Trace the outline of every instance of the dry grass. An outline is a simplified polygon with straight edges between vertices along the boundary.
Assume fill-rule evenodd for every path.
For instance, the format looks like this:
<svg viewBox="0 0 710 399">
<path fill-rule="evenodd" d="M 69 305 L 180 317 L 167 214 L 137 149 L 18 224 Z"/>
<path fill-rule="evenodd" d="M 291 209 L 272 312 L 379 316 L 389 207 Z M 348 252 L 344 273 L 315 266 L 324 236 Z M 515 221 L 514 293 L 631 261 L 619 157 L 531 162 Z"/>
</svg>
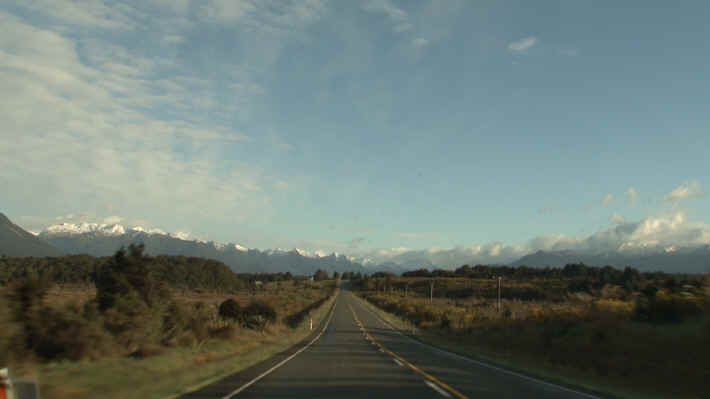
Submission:
<svg viewBox="0 0 710 399">
<path fill-rule="evenodd" d="M 172 292 L 173 301 L 186 304 L 203 303 L 203 311 L 209 314 L 207 321 L 209 329 L 214 330 L 225 327 L 222 332 L 209 338 L 186 346 L 168 347 L 157 345 L 140 347 L 137 357 L 126 357 L 119 354 L 103 356 L 95 360 L 67 361 L 54 361 L 43 364 L 28 362 L 15 365 L 15 372 L 36 376 L 40 382 L 44 398 L 79 398 L 168 397 L 177 395 L 206 382 L 212 381 L 250 366 L 288 348 L 304 338 L 311 332 L 304 323 L 294 327 L 284 324 L 283 319 L 332 294 L 331 283 L 316 284 L 312 287 L 295 286 L 292 282 L 269 283 L 257 291 L 232 294 L 197 292 Z M 254 300 L 261 300 L 277 309 L 278 321 L 267 325 L 263 331 L 237 327 L 221 320 L 217 315 L 218 304 L 228 298 L 234 298 L 243 306 Z M 95 288 L 83 286 L 52 287 L 43 303 L 57 309 L 65 309 L 67 305 L 73 304 L 81 306 L 95 297 Z M 313 312 L 314 321 L 320 321 L 326 314 L 334 297 Z"/>
<path fill-rule="evenodd" d="M 621 397 L 676 397 L 699 398 L 710 391 L 710 369 L 706 360 L 710 357 L 710 321 L 707 317 L 691 319 L 683 323 L 659 325 L 632 321 L 634 303 L 619 300 L 584 298 L 563 303 L 504 301 L 499 312 L 494 302 L 470 298 L 462 300 L 436 299 L 432 302 L 423 298 L 404 297 L 396 294 L 366 294 L 365 298 L 380 308 L 378 312 L 406 332 L 414 332 L 420 339 L 453 351 L 484 359 L 548 379 L 602 391 Z M 383 314 L 382 309 L 392 314 Z"/>
</svg>

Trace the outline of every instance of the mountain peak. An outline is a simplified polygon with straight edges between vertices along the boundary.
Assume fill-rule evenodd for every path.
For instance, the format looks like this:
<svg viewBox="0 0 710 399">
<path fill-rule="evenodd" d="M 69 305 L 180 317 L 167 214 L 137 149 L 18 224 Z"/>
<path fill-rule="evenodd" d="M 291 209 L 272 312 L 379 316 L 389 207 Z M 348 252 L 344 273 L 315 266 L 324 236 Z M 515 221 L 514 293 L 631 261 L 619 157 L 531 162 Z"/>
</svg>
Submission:
<svg viewBox="0 0 710 399">
<path fill-rule="evenodd" d="M 62 252 L 14 223 L 4 214 L 0 213 L 0 254 L 11 256 L 57 256 L 62 255 Z"/>
<path fill-rule="evenodd" d="M 126 230 L 122 225 L 116 224 L 103 224 L 82 222 L 78 224 L 64 223 L 50 226 L 44 229 L 40 234 L 45 235 L 65 235 L 89 233 L 96 233 L 106 235 L 120 235 L 125 234 Z"/>
</svg>

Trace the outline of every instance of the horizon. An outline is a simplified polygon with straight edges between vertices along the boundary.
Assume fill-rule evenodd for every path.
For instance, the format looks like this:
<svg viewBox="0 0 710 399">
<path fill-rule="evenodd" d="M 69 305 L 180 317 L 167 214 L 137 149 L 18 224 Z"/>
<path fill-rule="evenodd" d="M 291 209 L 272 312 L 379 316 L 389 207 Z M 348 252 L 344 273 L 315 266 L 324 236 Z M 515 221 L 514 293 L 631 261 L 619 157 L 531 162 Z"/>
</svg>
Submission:
<svg viewBox="0 0 710 399">
<path fill-rule="evenodd" d="M 703 242 L 689 242 L 669 246 L 665 243 L 640 243 L 626 242 L 617 248 L 599 247 L 598 241 L 608 241 L 610 236 L 625 228 L 619 225 L 612 231 L 598 232 L 594 235 L 577 241 L 557 242 L 555 247 L 537 248 L 529 246 L 536 240 L 528 240 L 528 246 L 504 246 L 500 244 L 478 247 L 431 248 L 423 250 L 413 250 L 401 248 L 387 249 L 378 249 L 360 253 L 316 250 L 310 251 L 295 247 L 289 248 L 264 248 L 244 247 L 238 243 L 209 241 L 188 237 L 181 233 L 168 232 L 157 228 L 146 228 L 139 226 L 126 226 L 116 223 L 96 223 L 84 222 L 77 224 L 63 222 L 48 227 L 40 232 L 26 230 L 30 233 L 51 244 L 53 238 L 68 235 L 98 234 L 98 237 L 120 237 L 132 232 L 153 235 L 164 235 L 180 241 L 191 241 L 214 245 L 217 250 L 233 246 L 239 252 L 256 250 L 265 253 L 282 253 L 295 252 L 304 257 L 321 258 L 332 256 L 340 256 L 366 267 L 391 267 L 385 265 L 392 264 L 403 271 L 426 268 L 433 270 L 453 270 L 464 265 L 490 265 L 513 266 L 526 265 L 534 267 L 550 262 L 559 263 L 559 260 L 530 259 L 526 257 L 540 254 L 581 256 L 577 261 L 567 259 L 564 263 L 580 263 L 600 267 L 613 263 L 614 267 L 621 268 L 631 265 L 624 263 L 631 259 L 641 260 L 644 256 L 674 253 L 685 253 L 703 248 L 710 249 L 710 244 Z M 695 268 L 691 265 L 667 264 L 663 267 L 633 264 L 634 268 L 649 271 L 659 269 L 671 273 L 686 273 Z M 614 262 L 608 258 L 598 258 L 598 256 L 607 257 L 617 255 Z M 639 226 L 649 225 L 648 221 L 637 224 L 637 231 Z M 653 263 L 659 265 L 657 258 Z M 706 273 L 702 271 L 693 271 L 697 273 Z M 592 256 L 587 260 L 581 260 Z"/>
<path fill-rule="evenodd" d="M 82 6 L 63 0 L 0 5 L 0 20 L 9 33 L 0 38 L 0 86 L 7 94 L 0 115 L 7 123 L 0 135 L 0 185 L 6 188 L 2 212 L 26 230 L 35 232 L 58 223 L 102 223 L 158 229 L 192 239 L 236 243 L 251 248 L 288 248 L 390 258 L 406 254 L 469 253 L 489 259 L 517 257 L 540 250 L 619 250 L 639 246 L 678 247 L 710 244 L 710 205 L 703 187 L 707 184 L 710 115 L 705 111 L 710 83 L 704 67 L 710 60 L 706 39 L 709 29 L 703 18 L 710 6 L 699 1 L 671 7 L 662 2 L 642 2 L 637 7 L 607 3 L 565 5 L 543 2 L 533 10 L 523 2 L 408 2 L 380 0 L 335 4 L 325 1 L 267 3 L 246 1 L 88 3 Z"/>
</svg>

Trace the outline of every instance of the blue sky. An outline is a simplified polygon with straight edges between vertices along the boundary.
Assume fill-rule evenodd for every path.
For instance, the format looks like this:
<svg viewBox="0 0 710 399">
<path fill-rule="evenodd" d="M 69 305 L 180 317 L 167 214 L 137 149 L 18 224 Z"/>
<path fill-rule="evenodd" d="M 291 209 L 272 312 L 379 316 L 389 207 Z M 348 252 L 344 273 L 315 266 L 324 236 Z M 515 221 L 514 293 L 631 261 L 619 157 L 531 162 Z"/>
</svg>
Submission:
<svg viewBox="0 0 710 399">
<path fill-rule="evenodd" d="M 627 223 L 639 227 L 623 240 L 648 240 L 640 225 L 658 225 L 651 242 L 679 244 L 677 232 L 696 232 L 682 239 L 695 243 L 710 240 L 710 207 L 703 189 L 708 177 L 710 149 L 708 3 L 543 1 L 539 2 L 395 1 L 196 1 L 86 2 L 37 0 L 20 2 L 0 1 L 0 21 L 10 33 L 0 38 L 1 116 L 6 123 L 0 134 L 0 183 L 5 189 L 2 211 L 28 229 L 39 230 L 52 223 L 113 220 L 188 233 L 197 238 L 239 242 L 254 248 L 280 247 L 358 253 L 380 249 L 477 248 L 494 242 L 517 248 L 515 254 L 536 249 L 535 238 L 555 237 L 554 242 L 576 242 Z"/>
</svg>

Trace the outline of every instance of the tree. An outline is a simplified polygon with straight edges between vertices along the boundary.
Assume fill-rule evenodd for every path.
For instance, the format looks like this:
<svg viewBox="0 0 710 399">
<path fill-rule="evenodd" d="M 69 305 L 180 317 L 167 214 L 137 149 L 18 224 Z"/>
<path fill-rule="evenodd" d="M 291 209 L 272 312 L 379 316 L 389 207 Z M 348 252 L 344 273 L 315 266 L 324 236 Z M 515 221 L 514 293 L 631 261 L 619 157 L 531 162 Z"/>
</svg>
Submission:
<svg viewBox="0 0 710 399">
<path fill-rule="evenodd" d="M 320 269 L 318 269 L 314 275 L 314 280 L 317 281 L 327 280 L 329 277 L 329 275 L 327 271 Z"/>
<path fill-rule="evenodd" d="M 143 244 L 137 245 L 131 244 L 127 252 L 123 247 L 117 251 L 110 262 L 100 272 L 96 282 L 97 294 L 99 309 L 103 311 L 114 306 L 119 298 L 134 294 L 149 306 L 165 298 L 166 293 L 158 282 L 154 279 L 148 266 L 149 260 L 144 254 L 145 247 Z"/>
</svg>

